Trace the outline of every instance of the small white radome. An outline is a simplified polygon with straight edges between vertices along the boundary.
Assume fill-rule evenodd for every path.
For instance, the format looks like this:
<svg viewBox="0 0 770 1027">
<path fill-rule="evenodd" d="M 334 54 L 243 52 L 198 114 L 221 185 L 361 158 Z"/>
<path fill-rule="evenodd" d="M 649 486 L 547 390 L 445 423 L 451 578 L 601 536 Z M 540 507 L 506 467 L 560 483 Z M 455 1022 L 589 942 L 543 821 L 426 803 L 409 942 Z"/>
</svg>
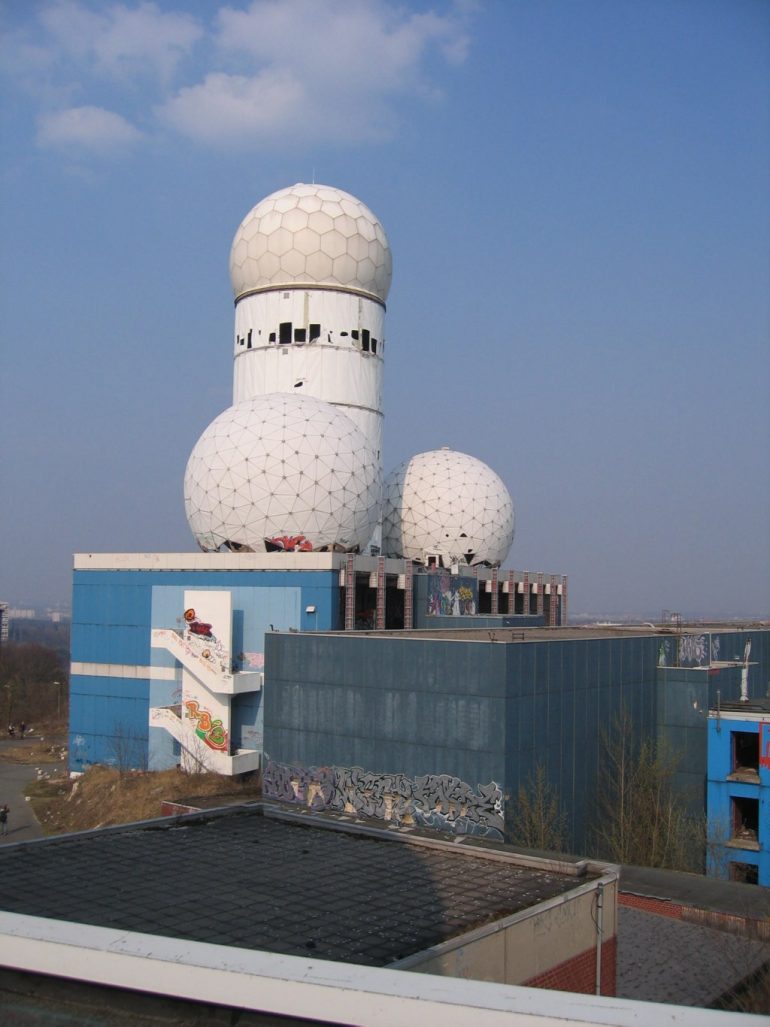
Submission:
<svg viewBox="0 0 770 1027">
<path fill-rule="evenodd" d="M 494 471 L 475 457 L 445 448 L 416 455 L 392 471 L 385 480 L 383 515 L 383 551 L 386 556 L 426 562 L 430 556 L 437 556 L 443 565 L 462 564 L 499 566 L 505 559 L 514 538 L 514 509 L 510 495 L 504 483 Z"/>
</svg>

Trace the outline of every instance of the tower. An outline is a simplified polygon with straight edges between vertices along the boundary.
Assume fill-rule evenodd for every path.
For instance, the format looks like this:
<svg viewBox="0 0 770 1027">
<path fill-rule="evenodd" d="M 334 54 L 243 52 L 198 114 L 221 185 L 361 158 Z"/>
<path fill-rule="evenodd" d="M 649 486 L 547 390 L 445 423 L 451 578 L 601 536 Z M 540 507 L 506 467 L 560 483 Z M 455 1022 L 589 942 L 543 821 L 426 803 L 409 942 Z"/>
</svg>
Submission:
<svg viewBox="0 0 770 1027">
<path fill-rule="evenodd" d="M 276 392 L 310 395 L 340 408 L 360 428 L 380 459 L 382 432 L 382 383 L 385 344 L 384 333 L 385 304 L 391 281 L 391 254 L 383 228 L 372 212 L 358 199 L 334 187 L 298 184 L 269 195 L 252 209 L 236 231 L 230 254 L 230 271 L 235 300 L 234 376 L 233 403 Z"/>
<path fill-rule="evenodd" d="M 206 429 L 193 450 L 185 473 L 185 504 L 190 527 L 203 551 L 328 550 L 358 551 L 377 539 L 381 510 L 382 389 L 385 303 L 391 280 L 391 254 L 382 225 L 363 203 L 341 190 L 325 186 L 298 184 L 270 195 L 255 206 L 238 227 L 231 249 L 230 270 L 235 299 L 233 404 Z"/>
</svg>

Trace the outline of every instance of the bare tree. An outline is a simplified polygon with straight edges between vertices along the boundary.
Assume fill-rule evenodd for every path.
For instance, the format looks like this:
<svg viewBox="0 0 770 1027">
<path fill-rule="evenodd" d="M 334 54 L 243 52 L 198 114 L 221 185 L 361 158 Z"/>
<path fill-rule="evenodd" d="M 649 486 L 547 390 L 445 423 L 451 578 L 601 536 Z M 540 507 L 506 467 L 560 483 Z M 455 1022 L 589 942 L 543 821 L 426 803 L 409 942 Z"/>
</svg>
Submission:
<svg viewBox="0 0 770 1027">
<path fill-rule="evenodd" d="M 551 851 L 562 851 L 566 841 L 566 814 L 560 811 L 560 805 L 557 791 L 548 783 L 545 767 L 539 763 L 535 770 L 519 788 L 516 807 L 513 817 L 512 841 L 527 848 Z"/>
<path fill-rule="evenodd" d="M 596 840 L 600 853 L 618 863 L 703 872 L 705 841 L 705 818 L 696 819 L 689 816 L 672 790 L 672 780 L 680 758 L 665 746 L 648 739 L 637 742 L 631 718 L 626 711 L 614 720 L 612 731 L 602 735 L 602 778 L 598 787 Z"/>
</svg>

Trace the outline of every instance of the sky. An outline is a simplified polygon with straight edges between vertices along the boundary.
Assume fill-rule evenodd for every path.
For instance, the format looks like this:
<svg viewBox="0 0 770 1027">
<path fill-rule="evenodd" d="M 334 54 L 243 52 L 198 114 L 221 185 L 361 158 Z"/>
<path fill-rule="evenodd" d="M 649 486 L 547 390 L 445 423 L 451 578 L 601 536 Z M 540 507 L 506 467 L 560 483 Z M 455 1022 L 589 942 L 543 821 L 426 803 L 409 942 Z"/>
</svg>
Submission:
<svg viewBox="0 0 770 1027">
<path fill-rule="evenodd" d="M 366 202 L 386 228 L 395 264 L 386 320 L 384 471 L 416 453 L 448 446 L 486 461 L 507 484 L 516 506 L 516 535 L 506 566 L 569 575 L 571 613 L 770 617 L 770 8 L 764 0 L 510 0 L 396 3 L 379 0 L 108 1 L 0 2 L 0 339 L 0 597 L 18 606 L 69 603 L 73 552 L 194 551 L 181 493 L 186 460 L 203 429 L 231 403 L 233 307 L 228 268 L 230 242 L 241 219 L 264 196 L 298 181 L 341 187 Z"/>
</svg>

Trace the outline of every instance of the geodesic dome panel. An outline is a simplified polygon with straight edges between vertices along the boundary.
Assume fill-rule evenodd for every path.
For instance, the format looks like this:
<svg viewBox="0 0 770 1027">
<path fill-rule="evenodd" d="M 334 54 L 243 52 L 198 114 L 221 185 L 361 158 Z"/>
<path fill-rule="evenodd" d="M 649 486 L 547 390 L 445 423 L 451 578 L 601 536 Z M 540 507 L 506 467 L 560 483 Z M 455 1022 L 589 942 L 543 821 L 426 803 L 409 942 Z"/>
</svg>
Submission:
<svg viewBox="0 0 770 1027">
<path fill-rule="evenodd" d="M 480 460 L 445 448 L 420 454 L 401 464 L 386 479 L 384 487 L 382 548 L 385 556 L 425 562 L 429 554 L 441 557 L 444 565 L 485 563 L 494 566 L 503 562 L 508 554 L 514 536 L 514 510 L 510 494 L 499 476 Z"/>
<path fill-rule="evenodd" d="M 385 302 L 391 282 L 392 263 L 390 250 L 385 232 L 374 214 L 358 199 L 336 188 L 320 185 L 298 184 L 274 193 L 259 202 L 243 220 L 234 237 L 230 255 L 230 275 L 236 298 L 253 290 L 300 283 L 337 286 L 363 291 Z"/>
<path fill-rule="evenodd" d="M 380 516 L 381 475 L 378 457 L 358 427 L 335 406 L 312 397 L 272 393 L 234 405 L 217 417 L 201 435 L 188 461 L 184 483 L 185 506 L 189 525 L 202 551 L 216 551 L 222 548 L 259 552 L 275 549 L 309 551 L 337 545 L 347 550 L 366 545 Z"/>
</svg>

